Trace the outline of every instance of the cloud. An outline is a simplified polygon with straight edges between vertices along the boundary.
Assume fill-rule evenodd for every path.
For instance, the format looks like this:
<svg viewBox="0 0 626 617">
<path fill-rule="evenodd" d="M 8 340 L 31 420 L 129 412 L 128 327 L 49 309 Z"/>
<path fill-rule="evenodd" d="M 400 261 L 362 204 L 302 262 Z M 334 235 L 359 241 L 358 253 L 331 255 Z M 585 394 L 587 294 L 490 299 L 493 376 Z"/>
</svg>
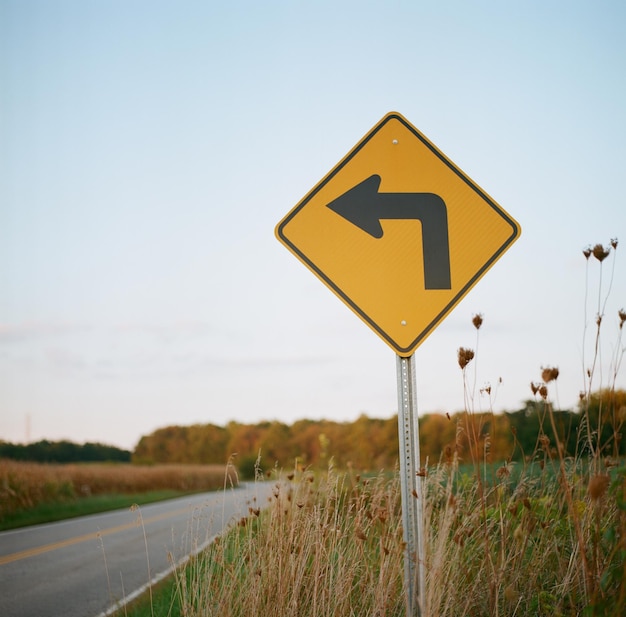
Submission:
<svg viewBox="0 0 626 617">
<path fill-rule="evenodd" d="M 68 349 L 54 346 L 46 349 L 44 353 L 48 365 L 55 371 L 59 371 L 63 373 L 75 373 L 83 370 L 87 368 L 87 363 L 83 355 Z"/>
<path fill-rule="evenodd" d="M 19 343 L 59 336 L 73 335 L 77 333 L 85 333 L 94 329 L 90 326 L 85 324 L 66 322 L 24 322 L 15 324 L 7 323 L 0 323 L 0 344 L 5 343 Z"/>
</svg>

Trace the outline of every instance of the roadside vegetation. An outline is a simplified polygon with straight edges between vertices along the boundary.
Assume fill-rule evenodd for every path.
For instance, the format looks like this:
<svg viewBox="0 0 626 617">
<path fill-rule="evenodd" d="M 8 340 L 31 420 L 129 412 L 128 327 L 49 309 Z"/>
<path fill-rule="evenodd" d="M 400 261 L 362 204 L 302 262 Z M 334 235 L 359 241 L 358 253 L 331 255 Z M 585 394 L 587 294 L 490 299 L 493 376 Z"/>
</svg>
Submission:
<svg viewBox="0 0 626 617">
<path fill-rule="evenodd" d="M 429 469 L 424 479 L 426 560 L 426 583 L 423 615 L 447 617 L 470 616 L 587 616 L 620 617 L 626 613 L 626 468 L 618 467 L 596 473 L 585 461 L 569 461 L 563 470 L 560 460 L 539 448 L 514 483 L 503 465 L 495 468 L 494 481 L 484 482 L 484 475 L 495 467 L 480 462 L 478 477 L 471 466 L 460 467 L 458 455 Z M 384 474 L 369 478 L 331 468 L 324 472 L 303 470 L 273 477 L 274 493 L 269 504 L 249 503 L 249 517 L 238 521 L 203 552 L 175 570 L 174 575 L 135 604 L 120 610 L 117 617 L 215 616 L 240 617 L 256 614 L 272 617 L 378 616 L 405 616 L 400 490 L 398 473 Z"/>
<path fill-rule="evenodd" d="M 624 353 L 622 334 L 626 311 L 617 311 L 617 340 L 612 341 L 606 383 L 601 382 L 600 336 L 605 320 L 606 297 L 602 287 L 602 263 L 618 247 L 615 239 L 608 248 L 598 245 L 583 252 L 588 265 L 593 257 L 601 268 L 591 354 L 583 358 L 585 378 L 577 421 L 556 411 L 558 367 L 538 367 L 537 379 L 529 379 L 533 403 L 525 417 L 535 417 L 539 430 L 527 435 L 524 422 L 508 426 L 509 436 L 503 439 L 496 413 L 475 413 L 474 388 L 482 314 L 472 318 L 476 336 L 474 348 L 460 347 L 457 356 L 466 395 L 464 412 L 440 421 L 453 427 L 451 441 L 443 442 L 438 463 L 422 468 L 422 491 L 412 498 L 424 499 L 425 566 L 426 584 L 421 603 L 425 617 L 566 617 L 621 617 L 626 614 L 626 469 L 623 439 L 626 411 L 624 392 L 614 388 Z M 154 597 L 119 611 L 124 616 L 242 617 L 252 614 L 274 617 L 375 616 L 404 616 L 402 519 L 398 470 L 365 478 L 346 465 L 341 472 L 331 464 L 325 468 L 297 465 L 287 476 L 270 466 L 269 480 L 276 484 L 269 504 L 249 503 L 249 516 L 233 523 L 230 529 L 203 552 L 179 567 Z M 507 456 L 495 458 L 495 443 L 509 443 Z"/>
<path fill-rule="evenodd" d="M 611 316 L 604 313 L 613 281 L 617 240 L 606 247 L 599 245 L 583 250 L 589 281 L 591 268 L 597 268 L 598 289 L 587 293 L 583 339 L 583 379 L 577 412 L 558 409 L 558 366 L 539 366 L 529 381 L 529 399 L 520 411 L 502 414 L 481 411 L 476 396 L 491 398 L 491 385 L 476 392 L 480 334 L 488 324 L 480 314 L 472 317 L 474 345 L 459 348 L 456 359 L 465 393 L 462 413 L 430 415 L 420 419 L 422 449 L 421 490 L 411 498 L 423 499 L 426 586 L 420 599 L 424 617 L 621 617 L 626 614 L 626 392 L 616 387 L 624 354 L 625 309 Z M 183 564 L 173 564 L 174 574 L 139 601 L 119 610 L 124 617 L 239 617 L 255 614 L 271 617 L 405 616 L 402 531 L 396 419 L 371 421 L 364 416 L 352 424 L 306 422 L 288 427 L 280 423 L 192 427 L 169 427 L 143 439 L 133 456 L 135 462 L 154 463 L 163 459 L 175 464 L 46 465 L 0 460 L 0 518 L 4 520 L 47 503 L 59 506 L 114 493 L 131 498 L 157 489 L 189 492 L 230 486 L 234 467 L 182 464 L 184 457 L 212 456 L 222 448 L 238 453 L 234 462 L 258 481 L 273 482 L 273 494 L 268 503 L 248 503 L 248 516 L 237 521 L 205 550 Z M 613 337 L 608 345 L 602 341 L 608 323 Z M 393 434 L 394 459 L 389 458 Z"/>
<path fill-rule="evenodd" d="M 5 459 L 0 461 L 0 529 L 6 529 L 130 506 L 134 503 L 144 503 L 201 491 L 217 490 L 224 487 L 225 479 L 231 475 L 234 482 L 236 475 L 231 467 L 224 465 L 168 465 L 140 466 L 128 464 L 47 464 L 19 462 Z"/>
</svg>

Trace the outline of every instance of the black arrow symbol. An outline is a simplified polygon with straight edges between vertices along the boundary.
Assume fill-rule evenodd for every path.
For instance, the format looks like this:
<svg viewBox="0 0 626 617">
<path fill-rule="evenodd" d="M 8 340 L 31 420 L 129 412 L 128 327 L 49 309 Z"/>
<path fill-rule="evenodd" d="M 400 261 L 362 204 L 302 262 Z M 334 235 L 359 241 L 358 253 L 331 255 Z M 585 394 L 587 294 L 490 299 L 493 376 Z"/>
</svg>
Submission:
<svg viewBox="0 0 626 617">
<path fill-rule="evenodd" d="M 438 195 L 431 193 L 378 193 L 381 180 L 380 175 L 372 175 L 326 205 L 332 210 L 373 237 L 379 239 L 383 237 L 383 229 L 380 221 L 384 219 L 408 219 L 419 220 L 422 225 L 422 242 L 425 283 L 425 289 L 451 289 L 451 282 L 447 214 L 447 210 L 444 200 Z"/>
</svg>

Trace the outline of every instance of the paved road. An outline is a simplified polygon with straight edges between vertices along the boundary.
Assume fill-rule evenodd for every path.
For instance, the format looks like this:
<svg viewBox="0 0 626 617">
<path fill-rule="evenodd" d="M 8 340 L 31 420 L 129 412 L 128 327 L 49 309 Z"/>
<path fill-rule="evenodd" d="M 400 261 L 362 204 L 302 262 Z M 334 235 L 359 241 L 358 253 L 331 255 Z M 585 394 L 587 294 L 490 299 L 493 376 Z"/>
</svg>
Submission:
<svg viewBox="0 0 626 617">
<path fill-rule="evenodd" d="M 103 616 L 117 603 L 169 570 L 173 560 L 177 562 L 205 545 L 232 520 L 247 514 L 250 505 L 267 503 L 273 483 L 259 483 L 217 493 L 208 493 L 142 506 L 137 510 L 127 509 L 0 533 L 0 616 L 5 617 L 90 617 Z"/>
</svg>

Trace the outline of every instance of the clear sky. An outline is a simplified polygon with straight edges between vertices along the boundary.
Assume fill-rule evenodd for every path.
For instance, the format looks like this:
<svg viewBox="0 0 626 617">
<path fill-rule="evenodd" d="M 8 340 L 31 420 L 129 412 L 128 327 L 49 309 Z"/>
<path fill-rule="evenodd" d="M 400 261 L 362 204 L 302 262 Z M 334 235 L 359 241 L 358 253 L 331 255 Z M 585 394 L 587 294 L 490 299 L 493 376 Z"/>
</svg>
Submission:
<svg viewBox="0 0 626 617">
<path fill-rule="evenodd" d="M 617 311 L 626 305 L 626 203 L 624 195 L 626 152 L 626 4 L 620 1 L 445 1 L 180 1 L 0 0 L 0 439 L 99 441 L 131 449 L 142 435 L 171 424 L 246 422 L 275 419 L 290 423 L 301 418 L 355 419 L 360 413 L 389 418 L 397 409 L 395 353 L 274 239 L 274 226 L 389 110 L 400 112 L 522 224 L 522 236 L 415 353 L 419 411 L 457 411 L 464 407 L 463 379 L 455 357 L 459 346 L 477 348 L 472 315 L 483 313 L 476 364 L 468 368 L 475 409 L 489 408 L 490 402 L 478 389 L 491 383 L 494 410 L 519 410 L 544 366 L 559 366 L 558 406 L 573 407 L 584 384 L 583 367 L 591 361 L 601 270 L 596 260 L 585 261 L 581 249 L 617 237 L 624 241 L 603 263 L 600 299 L 607 297 L 600 360 L 594 385 L 610 385 L 614 359 L 626 342 L 618 340 Z M 615 382 L 626 388 L 625 367 Z"/>
</svg>

